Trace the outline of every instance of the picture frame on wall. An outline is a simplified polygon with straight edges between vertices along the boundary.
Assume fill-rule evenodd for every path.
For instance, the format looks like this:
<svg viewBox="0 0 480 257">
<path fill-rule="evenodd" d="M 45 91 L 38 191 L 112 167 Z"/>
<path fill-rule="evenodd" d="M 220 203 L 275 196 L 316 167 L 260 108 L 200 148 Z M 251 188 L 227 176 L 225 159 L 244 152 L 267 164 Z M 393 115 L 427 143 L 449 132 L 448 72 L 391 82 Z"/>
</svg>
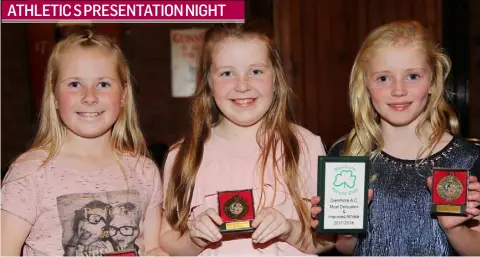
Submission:
<svg viewBox="0 0 480 257">
<path fill-rule="evenodd" d="M 205 28 L 190 28 L 188 29 L 172 29 L 170 32 L 171 66 L 171 73 L 172 81 L 171 87 L 172 97 L 179 98 L 187 98 L 192 96 L 196 88 L 197 81 L 196 77 L 196 73 L 199 57 L 203 43 L 206 30 Z"/>
</svg>

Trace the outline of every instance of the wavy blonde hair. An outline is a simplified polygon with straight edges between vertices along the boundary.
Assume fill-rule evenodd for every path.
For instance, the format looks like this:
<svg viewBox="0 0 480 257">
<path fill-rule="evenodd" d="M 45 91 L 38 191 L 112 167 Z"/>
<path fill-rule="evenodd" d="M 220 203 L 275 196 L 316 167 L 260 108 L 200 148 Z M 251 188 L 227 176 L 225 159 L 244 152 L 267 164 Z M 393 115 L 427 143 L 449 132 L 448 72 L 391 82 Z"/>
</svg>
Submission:
<svg viewBox="0 0 480 257">
<path fill-rule="evenodd" d="M 128 153 L 137 156 L 147 156 L 147 149 L 145 140 L 140 128 L 133 93 L 131 74 L 127 61 L 119 46 L 106 36 L 95 34 L 88 30 L 85 34 L 72 34 L 56 44 L 49 58 L 46 70 L 44 85 L 44 89 L 39 117 L 39 126 L 34 140 L 29 150 L 46 150 L 49 154 L 44 163 L 48 162 L 53 156 L 57 154 L 66 134 L 66 128 L 57 112 L 55 105 L 55 90 L 60 69 L 59 63 L 62 55 L 65 51 L 74 47 L 79 47 L 86 49 L 100 48 L 115 56 L 116 60 L 118 75 L 126 93 L 123 106 L 119 117 L 112 129 L 111 140 L 112 148 L 117 154 L 124 153 Z"/>
<path fill-rule="evenodd" d="M 267 162 L 271 160 L 274 168 L 275 182 L 274 188 L 278 187 L 278 178 L 282 176 L 292 198 L 299 217 L 303 225 L 300 241 L 305 247 L 311 238 L 310 229 L 310 213 L 300 191 L 300 173 L 298 167 L 300 148 L 293 121 L 293 114 L 290 104 L 290 96 L 291 90 L 287 83 L 286 76 L 278 53 L 273 46 L 273 42 L 266 31 L 252 23 L 244 24 L 216 24 L 206 32 L 204 44 L 202 48 L 197 76 L 197 83 L 191 107 L 192 120 L 190 129 L 182 141 L 174 146 L 173 149 L 178 148 L 178 153 L 175 157 L 167 190 L 165 200 L 166 217 L 172 228 L 183 233 L 187 231 L 187 222 L 197 174 L 203 156 L 204 144 L 210 137 L 211 130 L 219 121 L 221 114 L 214 101 L 208 80 L 214 49 L 220 43 L 230 38 L 245 39 L 260 39 L 268 46 L 269 58 L 275 71 L 274 86 L 274 95 L 272 103 L 264 118 L 257 134 L 257 141 L 262 150 L 259 160 L 261 167 L 261 183 L 263 184 Z M 265 193 L 262 187 L 260 202 L 260 208 L 265 207 Z M 281 146 L 282 152 L 278 157 L 276 151 Z M 280 160 L 280 164 L 275 160 Z"/>
<path fill-rule="evenodd" d="M 451 68 L 451 62 L 448 56 L 439 48 L 430 32 L 417 21 L 397 21 L 382 26 L 376 29 L 369 34 L 360 49 L 355 60 L 350 76 L 349 91 L 350 103 L 354 121 L 354 127 L 346 137 L 343 155 L 351 156 L 364 155 L 374 150 L 376 155 L 380 152 L 384 144 L 379 124 L 380 120 L 371 102 L 367 86 L 367 67 L 369 59 L 373 58 L 375 50 L 401 42 L 417 46 L 426 53 L 427 61 L 432 72 L 430 96 L 422 118 L 415 130 L 419 136 L 421 127 L 429 122 L 433 131 L 424 147 L 418 152 L 417 159 L 427 151 L 431 154 L 435 145 L 439 142 L 445 130 L 458 134 L 459 123 L 453 108 L 447 103 L 444 84 Z"/>
</svg>

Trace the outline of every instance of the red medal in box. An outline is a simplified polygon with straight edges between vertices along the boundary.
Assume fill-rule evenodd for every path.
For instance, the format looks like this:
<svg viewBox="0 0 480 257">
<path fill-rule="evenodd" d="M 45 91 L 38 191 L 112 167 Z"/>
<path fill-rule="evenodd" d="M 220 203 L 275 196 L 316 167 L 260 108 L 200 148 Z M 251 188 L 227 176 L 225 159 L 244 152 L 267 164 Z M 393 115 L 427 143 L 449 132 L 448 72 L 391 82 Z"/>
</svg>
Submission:
<svg viewBox="0 0 480 257">
<path fill-rule="evenodd" d="M 433 169 L 432 199 L 431 209 L 431 213 L 434 214 L 460 215 L 462 216 L 466 215 L 467 193 L 469 173 L 467 169 L 458 169 L 438 168 L 439 167 Z"/>
<path fill-rule="evenodd" d="M 220 230 L 222 233 L 241 232 L 249 232 L 254 230 L 251 225 L 251 223 L 255 217 L 254 202 L 253 197 L 253 193 L 251 189 L 247 190 L 229 191 L 218 192 L 219 216 L 223 219 L 224 223 L 220 225 Z"/>
<path fill-rule="evenodd" d="M 102 256 L 139 256 L 138 252 L 135 250 L 125 250 L 123 251 L 119 251 L 115 252 L 107 253 L 102 254 Z"/>
</svg>

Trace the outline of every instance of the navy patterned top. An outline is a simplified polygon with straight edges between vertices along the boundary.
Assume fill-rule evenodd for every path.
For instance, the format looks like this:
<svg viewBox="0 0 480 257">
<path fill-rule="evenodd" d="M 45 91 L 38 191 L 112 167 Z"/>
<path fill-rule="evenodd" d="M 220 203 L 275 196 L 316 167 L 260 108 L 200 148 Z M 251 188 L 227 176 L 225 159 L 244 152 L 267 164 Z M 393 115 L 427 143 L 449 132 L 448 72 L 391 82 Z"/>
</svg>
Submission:
<svg viewBox="0 0 480 257">
<path fill-rule="evenodd" d="M 445 234 L 435 217 L 430 214 L 431 193 L 427 187 L 426 178 L 431 175 L 433 167 L 456 168 L 470 168 L 470 173 L 480 178 L 480 163 L 479 159 L 480 148 L 459 137 L 455 137 L 440 151 L 432 155 L 422 162 L 415 164 L 415 160 L 402 160 L 382 152 L 372 160 L 372 168 L 370 176 L 370 188 L 374 188 L 374 195 L 369 211 L 369 223 L 368 232 L 358 236 L 358 242 L 355 249 L 355 255 L 364 256 L 441 256 L 456 255 L 455 251 L 449 243 Z M 329 156 L 337 156 L 342 154 L 344 141 L 339 141 L 329 152 Z"/>
</svg>

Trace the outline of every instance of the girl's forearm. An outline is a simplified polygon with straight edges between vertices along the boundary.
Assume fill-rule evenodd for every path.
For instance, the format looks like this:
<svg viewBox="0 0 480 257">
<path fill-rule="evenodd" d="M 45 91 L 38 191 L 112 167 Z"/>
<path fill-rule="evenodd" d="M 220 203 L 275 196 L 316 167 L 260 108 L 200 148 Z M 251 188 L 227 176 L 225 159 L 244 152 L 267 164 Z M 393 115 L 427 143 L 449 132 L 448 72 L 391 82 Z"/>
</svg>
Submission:
<svg viewBox="0 0 480 257">
<path fill-rule="evenodd" d="M 304 248 L 299 240 L 301 236 L 302 225 L 300 221 L 296 220 L 288 219 L 292 226 L 292 231 L 288 237 L 285 241 L 296 248 L 303 252 L 310 254 L 316 254 L 321 253 L 327 251 L 331 249 L 335 246 L 334 241 L 334 236 L 329 235 L 325 236 L 323 235 L 319 235 L 315 236 L 315 233 L 310 233 L 311 237 L 309 240 L 309 244 Z"/>
<path fill-rule="evenodd" d="M 195 256 L 200 254 L 204 248 L 208 243 L 202 241 L 194 242 L 187 231 L 182 236 L 179 231 L 169 230 L 162 235 L 160 241 L 161 247 L 170 255 L 177 256 L 175 255 L 186 256 Z"/>
<path fill-rule="evenodd" d="M 460 226 L 447 230 L 446 229 L 446 234 L 450 243 L 458 254 L 466 256 L 480 256 L 480 231 L 473 230 L 468 227 L 463 225 L 464 226 Z"/>
</svg>

